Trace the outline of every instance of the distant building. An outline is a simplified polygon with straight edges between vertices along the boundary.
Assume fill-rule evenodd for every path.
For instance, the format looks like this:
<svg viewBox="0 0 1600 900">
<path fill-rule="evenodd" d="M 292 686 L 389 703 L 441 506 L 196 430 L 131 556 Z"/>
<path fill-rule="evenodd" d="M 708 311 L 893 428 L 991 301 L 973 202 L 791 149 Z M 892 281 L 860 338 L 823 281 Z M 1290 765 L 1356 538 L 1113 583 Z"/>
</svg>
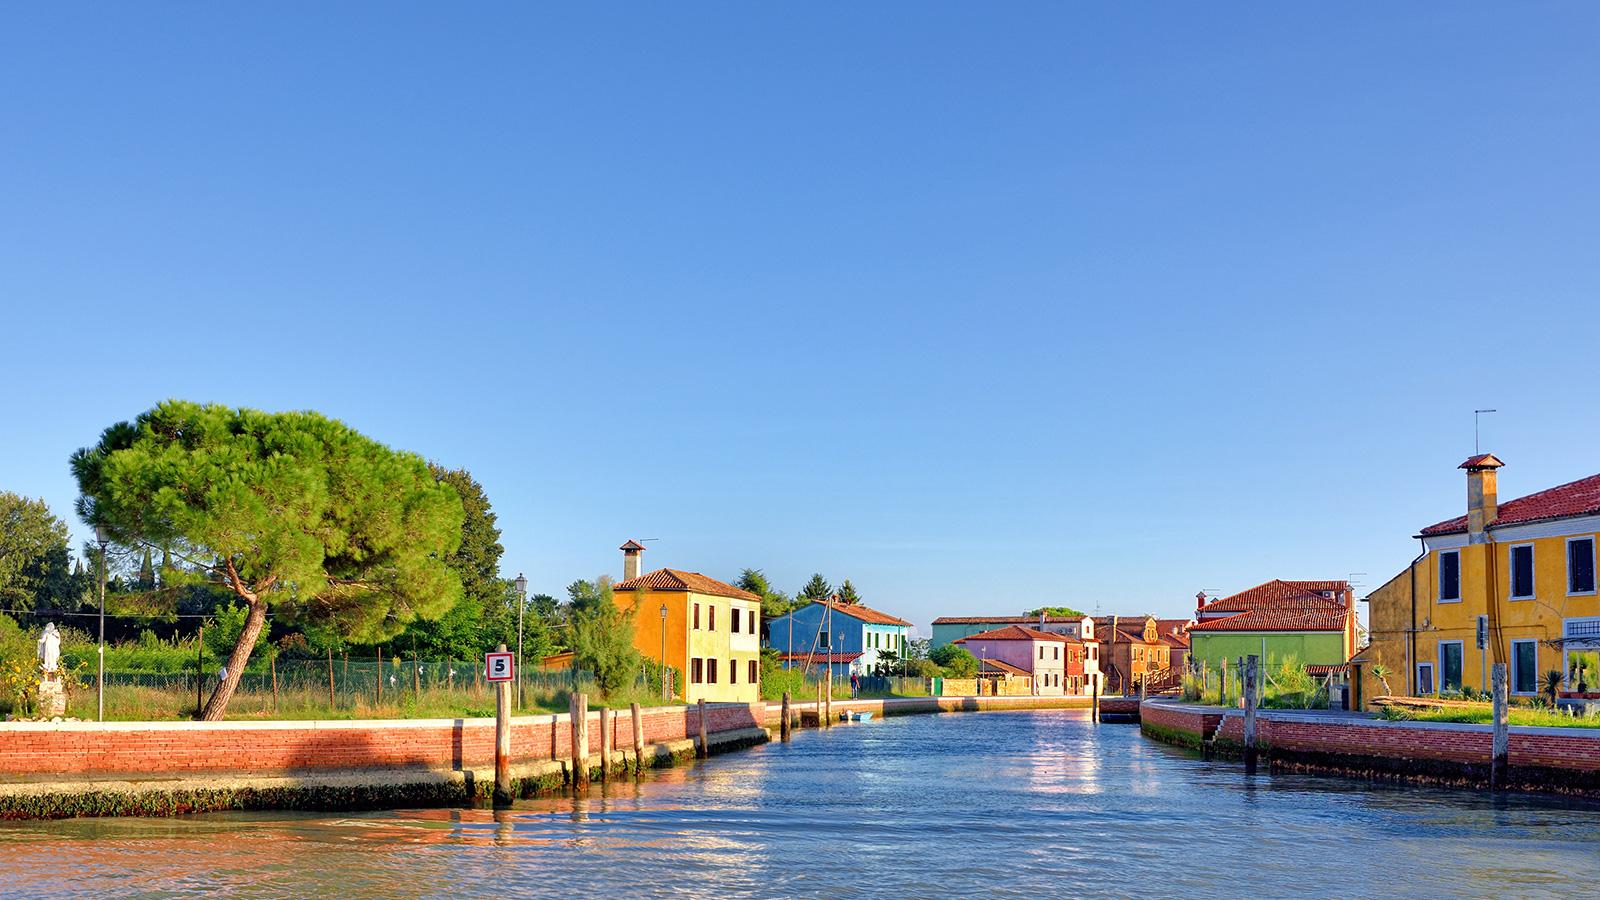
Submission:
<svg viewBox="0 0 1600 900">
<path fill-rule="evenodd" d="M 640 574 L 643 545 L 631 540 L 623 545 L 625 579 L 612 585 L 615 602 L 623 611 L 639 606 L 634 618 L 635 647 L 646 657 L 676 669 L 681 683 L 675 686 L 686 702 L 707 701 L 752 702 L 760 698 L 760 596 L 701 574 L 673 569 L 662 569 Z"/>
<path fill-rule="evenodd" d="M 1043 696 L 1064 696 L 1070 687 L 1067 677 L 1070 649 L 1078 649 L 1081 655 L 1082 640 L 1074 636 L 1046 632 L 1019 625 L 1009 625 L 1002 628 L 959 638 L 954 642 L 972 653 L 989 672 L 980 669 L 980 678 L 991 673 L 1005 675 L 1008 666 L 1031 677 L 1031 694 Z"/>
<path fill-rule="evenodd" d="M 1137 689 L 1142 680 L 1166 673 L 1170 667 L 1171 647 L 1162 640 L 1157 619 L 1150 616 L 1104 616 L 1095 620 L 1097 636 L 1100 642 L 1100 669 L 1105 677 L 1105 690 L 1131 693 Z"/>
<path fill-rule="evenodd" d="M 1019 625 L 1050 633 L 1067 634 L 1088 639 L 1094 638 L 1094 618 L 1086 616 L 948 616 L 933 619 L 930 650 L 952 643 L 960 638 L 1013 625 Z"/>
<path fill-rule="evenodd" d="M 1338 666 L 1345 664 L 1356 651 L 1357 624 L 1350 584 L 1343 580 L 1294 581 L 1274 580 L 1214 601 L 1199 595 L 1195 623 L 1186 630 L 1190 642 L 1189 657 L 1215 670 L 1225 658 L 1231 665 L 1242 656 L 1258 655 L 1268 667 L 1291 658 L 1303 665 Z"/>
<path fill-rule="evenodd" d="M 785 615 L 772 618 L 766 621 L 767 646 L 778 651 L 785 669 L 820 665 L 825 654 L 836 675 L 867 675 L 877 673 L 882 666 L 891 668 L 904 658 L 908 647 L 910 622 L 863 605 L 823 601 L 814 601 Z"/>
</svg>

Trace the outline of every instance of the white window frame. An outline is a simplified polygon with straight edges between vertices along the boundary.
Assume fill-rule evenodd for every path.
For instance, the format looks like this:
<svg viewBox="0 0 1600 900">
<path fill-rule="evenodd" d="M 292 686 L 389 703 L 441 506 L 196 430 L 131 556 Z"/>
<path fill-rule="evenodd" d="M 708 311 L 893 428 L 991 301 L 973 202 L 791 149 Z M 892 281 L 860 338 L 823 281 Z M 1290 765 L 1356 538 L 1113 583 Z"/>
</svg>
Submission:
<svg viewBox="0 0 1600 900">
<path fill-rule="evenodd" d="M 1438 685 L 1435 676 L 1435 666 L 1433 662 L 1422 661 L 1416 664 L 1417 674 L 1417 692 L 1419 696 L 1435 696 L 1438 692 Z M 1425 669 L 1427 671 L 1429 691 L 1422 690 L 1423 682 L 1422 676 Z"/>
<path fill-rule="evenodd" d="M 1590 546 L 1591 568 L 1592 579 L 1598 589 L 1600 586 L 1600 567 L 1596 566 L 1597 546 L 1600 542 L 1594 535 L 1580 535 L 1567 538 L 1564 547 L 1564 559 L 1567 572 L 1567 596 L 1596 596 L 1597 590 L 1581 591 L 1572 591 L 1571 552 L 1571 544 L 1577 541 L 1588 541 Z"/>
<path fill-rule="evenodd" d="M 1520 542 L 1507 545 L 1507 595 L 1509 600 L 1516 601 L 1531 600 L 1537 597 L 1536 551 L 1535 542 Z M 1516 580 L 1515 551 L 1524 547 L 1528 548 L 1529 554 L 1529 569 L 1530 593 L 1523 595 L 1514 594 Z"/>
<path fill-rule="evenodd" d="M 1436 660 L 1439 664 L 1435 671 L 1439 682 L 1435 685 L 1437 694 L 1442 695 L 1444 690 L 1443 684 L 1444 670 L 1444 647 L 1448 645 L 1456 645 L 1460 650 L 1461 672 L 1461 682 L 1458 691 L 1466 686 L 1465 675 L 1465 646 L 1463 640 L 1440 640 L 1438 644 Z"/>
<path fill-rule="evenodd" d="M 1538 639 L 1515 639 L 1510 642 L 1511 672 L 1510 683 L 1508 687 L 1511 694 L 1521 696 L 1536 696 L 1539 692 L 1538 688 L 1541 675 L 1539 668 Z M 1533 645 L 1534 651 L 1534 685 L 1532 690 L 1516 691 L 1516 671 L 1517 647 L 1521 644 Z"/>
<path fill-rule="evenodd" d="M 1436 555 L 1435 579 L 1436 583 L 1436 602 L 1441 604 L 1462 602 L 1462 569 L 1459 549 L 1439 550 Z M 1446 555 L 1455 556 L 1457 575 L 1456 580 L 1457 596 L 1453 598 L 1446 598 L 1442 596 L 1443 580 L 1442 576 L 1443 560 Z"/>
</svg>

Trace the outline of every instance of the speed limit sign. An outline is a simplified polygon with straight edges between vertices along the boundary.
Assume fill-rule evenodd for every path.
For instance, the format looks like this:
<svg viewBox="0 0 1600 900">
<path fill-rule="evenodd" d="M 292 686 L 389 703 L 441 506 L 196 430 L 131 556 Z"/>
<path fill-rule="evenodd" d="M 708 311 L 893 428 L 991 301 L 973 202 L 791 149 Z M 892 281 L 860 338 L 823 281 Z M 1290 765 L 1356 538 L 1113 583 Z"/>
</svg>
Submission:
<svg viewBox="0 0 1600 900">
<path fill-rule="evenodd" d="M 510 652 L 491 652 L 486 655 L 486 682 L 506 682 L 514 680 L 514 654 Z"/>
</svg>

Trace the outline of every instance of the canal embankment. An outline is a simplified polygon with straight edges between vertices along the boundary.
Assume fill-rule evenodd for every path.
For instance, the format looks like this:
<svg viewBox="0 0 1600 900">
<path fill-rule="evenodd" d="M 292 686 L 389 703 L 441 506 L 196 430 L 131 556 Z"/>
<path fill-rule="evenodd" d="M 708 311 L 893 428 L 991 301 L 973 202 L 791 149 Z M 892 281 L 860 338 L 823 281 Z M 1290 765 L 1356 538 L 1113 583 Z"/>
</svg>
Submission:
<svg viewBox="0 0 1600 900">
<path fill-rule="evenodd" d="M 18 819 L 108 815 L 168 815 L 217 810 L 347 810 L 462 805 L 488 800 L 494 789 L 495 719 L 192 722 L 17 722 L 0 724 L 0 818 Z M 745 748 L 774 739 L 781 719 L 781 703 L 714 703 L 705 707 L 705 747 L 700 747 L 700 711 L 692 705 L 640 709 L 637 751 L 632 714 L 623 709 L 608 717 L 609 731 L 602 732 L 599 711 L 590 711 L 586 724 L 588 781 L 682 763 L 697 757 Z M 566 789 L 581 780 L 573 761 L 573 719 L 568 713 L 512 717 L 511 724 L 513 793 L 524 797 Z M 1003 697 L 918 697 L 831 701 L 832 715 L 862 711 L 882 716 L 953 712 L 1088 707 L 1085 698 Z M 820 724 L 816 702 L 791 704 L 796 726 Z"/>
<path fill-rule="evenodd" d="M 1493 734 L 1491 725 L 1387 720 L 1352 713 L 1265 709 L 1256 711 L 1257 742 L 1263 760 L 1275 770 L 1341 775 L 1380 780 L 1479 788 L 1489 787 Z M 1600 729 L 1511 726 L 1505 787 L 1510 790 L 1600 797 Z M 1149 699 L 1140 706 L 1141 729 L 1147 737 L 1229 758 L 1242 757 L 1244 748 L 1244 715 L 1239 709 Z"/>
</svg>

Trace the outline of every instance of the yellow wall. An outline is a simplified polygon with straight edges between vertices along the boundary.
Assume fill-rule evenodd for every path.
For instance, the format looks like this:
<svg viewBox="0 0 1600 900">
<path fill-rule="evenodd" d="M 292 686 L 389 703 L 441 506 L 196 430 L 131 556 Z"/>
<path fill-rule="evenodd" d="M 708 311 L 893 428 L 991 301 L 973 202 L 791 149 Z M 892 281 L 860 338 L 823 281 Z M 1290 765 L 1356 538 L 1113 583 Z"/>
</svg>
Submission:
<svg viewBox="0 0 1600 900">
<path fill-rule="evenodd" d="M 666 620 L 666 646 L 667 664 L 677 670 L 679 682 L 674 686 L 687 703 L 699 700 L 749 702 L 759 699 L 759 684 L 748 680 L 749 662 L 755 661 L 759 679 L 760 602 L 679 591 L 619 592 L 615 598 L 620 608 L 626 609 L 642 601 L 642 607 L 635 619 L 635 647 L 649 659 L 660 661 L 662 649 L 662 620 L 659 611 L 663 603 L 669 608 Z M 703 680 L 709 676 L 709 667 L 704 661 L 715 658 L 718 662 L 716 683 L 693 684 L 691 659 L 702 659 Z M 739 635 L 730 634 L 731 610 L 736 607 L 742 610 Z M 693 628 L 694 604 L 700 605 L 700 629 Z M 716 607 L 715 632 L 710 629 L 711 618 L 709 610 Z M 737 681 L 730 681 L 730 664 L 737 667 Z M 755 616 L 756 634 L 749 634 L 750 616 Z"/>
<path fill-rule="evenodd" d="M 1458 640 L 1463 644 L 1463 683 L 1477 690 L 1489 685 L 1489 670 L 1496 661 L 1509 663 L 1512 640 L 1538 639 L 1536 673 L 1564 668 L 1564 656 L 1558 644 L 1565 618 L 1600 616 L 1600 597 L 1567 595 L 1567 537 L 1596 535 L 1592 532 L 1576 532 L 1525 540 L 1497 537 L 1496 542 L 1460 546 L 1461 602 L 1438 601 L 1439 556 L 1442 551 L 1432 550 L 1414 566 L 1416 591 L 1416 654 L 1407 671 L 1406 629 L 1410 627 L 1412 574 L 1408 568 L 1370 595 L 1369 624 L 1371 647 L 1364 656 L 1394 670 L 1388 681 L 1396 694 L 1413 693 L 1417 662 L 1433 662 L 1436 689 L 1443 677 L 1439 662 L 1439 642 Z M 1526 543 L 1534 545 L 1534 599 L 1510 600 L 1510 547 Z M 1477 616 L 1490 615 L 1490 646 L 1481 652 L 1476 646 Z M 1364 672 L 1363 694 L 1370 697 L 1383 693 L 1380 683 Z"/>
</svg>

